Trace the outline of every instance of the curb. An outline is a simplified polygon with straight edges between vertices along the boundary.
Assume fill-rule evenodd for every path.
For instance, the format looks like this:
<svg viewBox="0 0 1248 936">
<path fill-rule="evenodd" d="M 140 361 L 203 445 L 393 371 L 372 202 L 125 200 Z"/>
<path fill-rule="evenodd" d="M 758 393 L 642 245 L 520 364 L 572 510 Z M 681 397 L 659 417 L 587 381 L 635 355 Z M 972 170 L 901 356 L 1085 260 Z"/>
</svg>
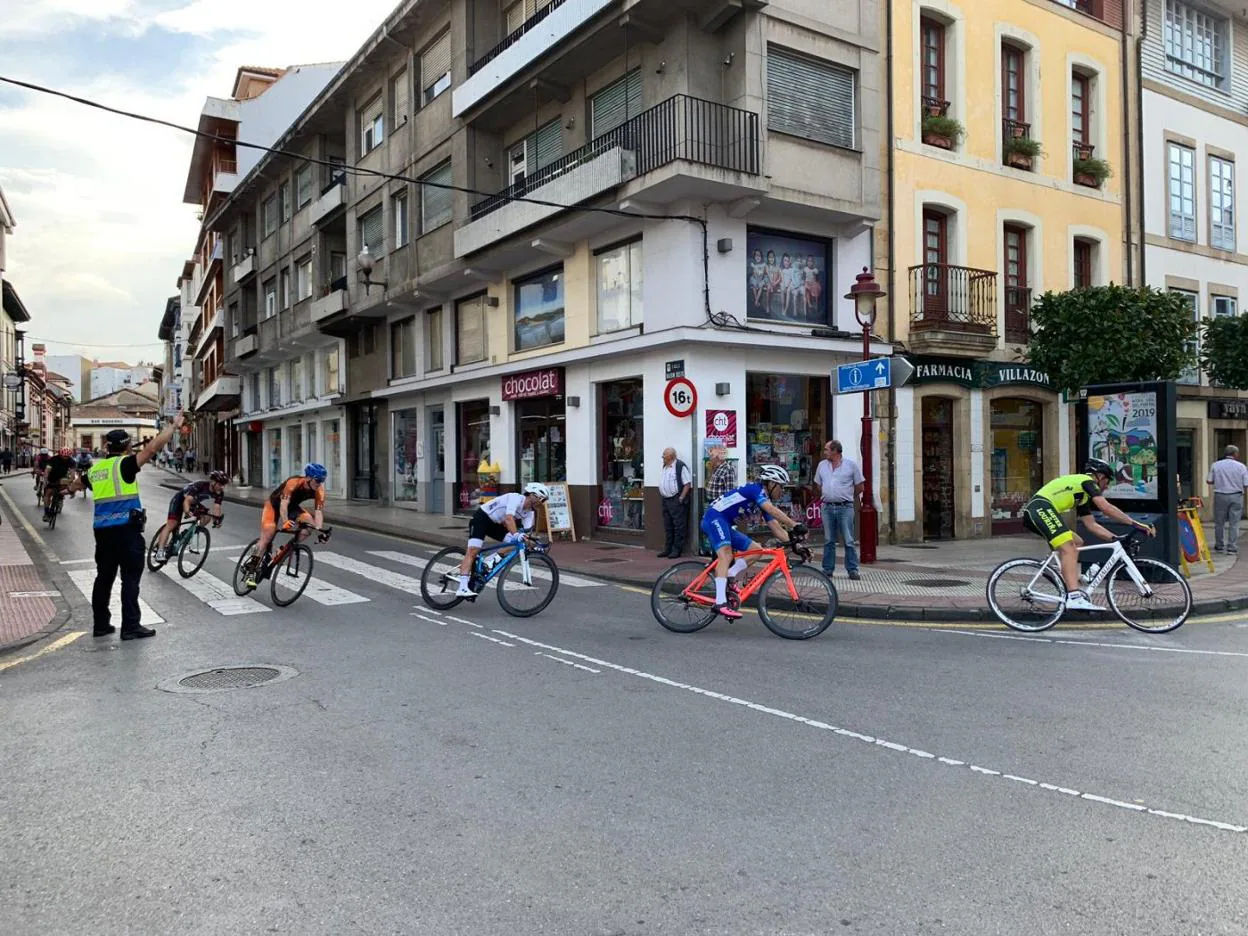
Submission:
<svg viewBox="0 0 1248 936">
<path fill-rule="evenodd" d="M 0 655 L 5 655 L 47 638 L 68 626 L 73 619 L 73 607 L 67 597 L 74 585 L 61 570 L 55 555 L 46 545 L 39 542 L 31 535 L 31 528 L 10 494 L 0 486 L 0 496 L 4 501 L 9 514 L 15 521 L 13 529 L 30 557 L 41 580 L 54 585 L 59 594 L 52 598 L 57 610 L 51 621 L 39 631 L 0 646 Z"/>
</svg>

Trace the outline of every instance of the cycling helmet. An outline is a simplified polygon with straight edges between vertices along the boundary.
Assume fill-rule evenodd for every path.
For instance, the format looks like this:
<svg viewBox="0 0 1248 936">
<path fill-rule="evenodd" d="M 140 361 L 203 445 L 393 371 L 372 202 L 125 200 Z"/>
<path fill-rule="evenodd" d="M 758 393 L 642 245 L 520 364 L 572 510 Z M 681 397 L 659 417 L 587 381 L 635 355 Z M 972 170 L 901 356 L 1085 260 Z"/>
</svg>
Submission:
<svg viewBox="0 0 1248 936">
<path fill-rule="evenodd" d="M 127 432 L 121 429 L 116 429 L 109 432 L 105 437 L 106 448 L 111 453 L 118 453 L 124 451 L 130 445 L 130 438 Z"/>
<path fill-rule="evenodd" d="M 324 482 L 327 477 L 327 471 L 325 467 L 318 463 L 307 463 L 304 468 L 304 476 L 317 481 Z"/>
<path fill-rule="evenodd" d="M 1101 459 L 1092 457 L 1085 462 L 1083 472 L 1090 473 L 1101 474 L 1108 478 L 1113 479 L 1116 474 L 1115 469 L 1107 462 Z"/>
<path fill-rule="evenodd" d="M 208 481 L 224 485 L 228 482 L 228 477 L 224 471 L 218 470 L 214 470 L 209 474 Z"/>
<path fill-rule="evenodd" d="M 549 499 L 550 493 L 549 489 L 543 484 L 539 482 L 532 482 L 524 486 L 523 494 L 535 496 L 540 502 L 545 502 Z"/>
<path fill-rule="evenodd" d="M 763 465 L 759 471 L 758 477 L 760 482 L 774 482 L 782 485 L 786 485 L 790 484 L 790 477 L 786 469 L 778 465 Z"/>
<path fill-rule="evenodd" d="M 60 449 L 59 454 L 61 457 L 66 458 L 72 457 L 72 451 L 69 447 L 65 447 Z"/>
</svg>

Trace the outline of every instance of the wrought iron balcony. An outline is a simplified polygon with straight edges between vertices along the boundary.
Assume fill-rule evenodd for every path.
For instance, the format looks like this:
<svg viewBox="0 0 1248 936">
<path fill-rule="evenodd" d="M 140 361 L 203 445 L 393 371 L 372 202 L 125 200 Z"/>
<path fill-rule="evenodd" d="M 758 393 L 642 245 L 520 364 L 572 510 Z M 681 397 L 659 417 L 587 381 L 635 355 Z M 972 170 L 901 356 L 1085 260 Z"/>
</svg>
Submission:
<svg viewBox="0 0 1248 936">
<path fill-rule="evenodd" d="M 995 338 L 997 331 L 996 299 L 997 291 L 997 272 L 944 264 L 924 264 L 909 268 L 910 282 L 910 331 L 936 330 L 972 333 Z"/>
<path fill-rule="evenodd" d="M 552 0 L 548 4 L 524 22 L 515 30 L 504 38 L 490 50 L 470 65 L 468 74 L 474 75 L 483 67 L 496 58 L 504 51 L 517 43 L 520 39 L 543 21 L 555 10 L 564 4 L 567 0 Z"/>
</svg>

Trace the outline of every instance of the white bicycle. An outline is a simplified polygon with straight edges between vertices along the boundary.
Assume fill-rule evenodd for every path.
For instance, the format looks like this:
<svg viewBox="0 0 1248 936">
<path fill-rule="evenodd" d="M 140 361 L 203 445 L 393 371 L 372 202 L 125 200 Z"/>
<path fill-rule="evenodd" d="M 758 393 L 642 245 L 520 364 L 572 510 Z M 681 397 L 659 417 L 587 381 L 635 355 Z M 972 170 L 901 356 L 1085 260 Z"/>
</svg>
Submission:
<svg viewBox="0 0 1248 936">
<path fill-rule="evenodd" d="M 1187 582 L 1175 568 L 1157 559 L 1138 557 L 1142 534 L 1137 530 L 1106 544 L 1100 543 L 1081 547 L 1078 552 L 1111 549 L 1110 557 L 1095 572 L 1085 589 L 1090 596 L 1104 581 L 1109 607 L 1124 623 L 1137 630 L 1150 633 L 1165 633 L 1175 630 L 1187 620 L 1192 608 L 1192 594 Z M 1053 627 L 1065 613 L 1067 593 L 1061 574 L 1057 551 L 1043 561 L 1029 558 L 1009 559 L 994 570 L 987 582 L 987 600 L 995 615 L 1010 628 L 1026 632 L 1038 632 Z"/>
</svg>

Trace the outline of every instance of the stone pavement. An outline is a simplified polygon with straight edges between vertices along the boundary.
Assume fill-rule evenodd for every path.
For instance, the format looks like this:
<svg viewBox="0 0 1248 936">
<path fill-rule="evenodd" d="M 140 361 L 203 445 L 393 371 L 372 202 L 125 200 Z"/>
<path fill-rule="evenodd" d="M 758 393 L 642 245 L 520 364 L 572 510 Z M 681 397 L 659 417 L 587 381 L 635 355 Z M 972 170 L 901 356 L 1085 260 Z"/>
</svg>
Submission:
<svg viewBox="0 0 1248 936">
<path fill-rule="evenodd" d="M 56 598 L 60 592 L 53 586 L 49 585 L 17 533 L 16 526 L 17 520 L 6 499 L 0 494 L 0 650 L 7 650 L 30 642 L 59 625 Z M 16 500 L 22 485 L 10 485 L 15 489 L 5 492 Z M 28 478 L 27 473 L 11 477 Z"/>
<path fill-rule="evenodd" d="M 861 581 L 849 581 L 840 562 L 844 552 L 838 548 L 838 565 L 833 577 L 839 596 L 841 617 L 919 621 L 997 621 L 985 601 L 986 581 L 992 570 L 1005 559 L 1021 556 L 1044 558 L 1048 549 L 1036 536 L 1019 535 L 935 543 L 879 546 L 876 564 L 861 567 Z M 438 545 L 463 546 L 468 519 L 354 502 L 330 501 L 326 511 L 327 523 Z M 575 543 L 558 541 L 551 552 L 561 569 L 648 588 L 671 563 L 638 546 L 583 539 Z M 1207 614 L 1248 608 L 1248 559 L 1239 563 L 1234 556 L 1215 555 L 1215 572 L 1193 567 L 1189 581 L 1194 597 L 1194 613 Z M 264 489 L 227 487 L 226 502 L 259 507 L 268 493 Z M 164 488 L 176 489 L 204 475 L 156 468 Z M 226 522 L 258 526 L 259 516 L 226 509 Z M 164 502 L 152 491 L 145 499 L 150 518 L 164 514 Z M 815 562 L 819 563 L 821 546 L 815 543 Z"/>
</svg>

